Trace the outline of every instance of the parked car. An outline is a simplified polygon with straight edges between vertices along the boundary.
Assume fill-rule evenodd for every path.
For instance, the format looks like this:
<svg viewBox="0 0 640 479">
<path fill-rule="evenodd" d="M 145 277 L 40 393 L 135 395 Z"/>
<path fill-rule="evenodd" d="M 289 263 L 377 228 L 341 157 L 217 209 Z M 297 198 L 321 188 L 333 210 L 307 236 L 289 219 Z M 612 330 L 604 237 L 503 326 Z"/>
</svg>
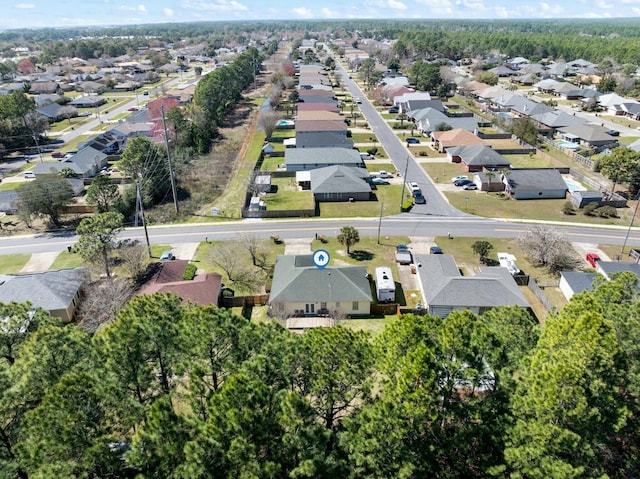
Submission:
<svg viewBox="0 0 640 479">
<path fill-rule="evenodd" d="M 32 171 L 25 171 L 23 174 L 24 178 L 29 179 L 34 179 L 35 177 L 35 173 Z"/>
<path fill-rule="evenodd" d="M 468 184 L 473 183 L 471 180 L 467 179 L 459 179 L 454 182 L 454 185 L 459 187 L 464 186 Z"/>
<path fill-rule="evenodd" d="M 376 177 L 371 179 L 371 183 L 377 185 L 389 185 L 390 183 L 389 181 L 385 179 L 380 177 Z"/>
<path fill-rule="evenodd" d="M 175 259 L 175 258 L 171 251 L 166 251 L 162 253 L 160 257 L 160 261 L 169 261 Z"/>
<path fill-rule="evenodd" d="M 392 174 L 386 171 L 382 170 L 378 171 L 372 172 L 370 172 L 370 177 L 373 178 L 383 178 L 387 179 L 394 178 Z"/>
<path fill-rule="evenodd" d="M 362 104 L 362 102 L 361 98 L 355 97 L 357 98 L 354 98 L 355 103 L 358 104 Z"/>
<path fill-rule="evenodd" d="M 410 182 L 409 185 L 409 187 L 411 190 L 412 191 L 420 190 L 420 187 L 417 182 Z"/>
<path fill-rule="evenodd" d="M 601 260 L 600 256 L 596 253 L 587 253 L 586 255 L 586 259 L 589 264 L 595 269 L 597 265 Z"/>
<path fill-rule="evenodd" d="M 463 189 L 466 190 L 476 190 L 478 189 L 476 184 L 472 182 L 463 185 Z"/>
<path fill-rule="evenodd" d="M 408 137 L 406 140 L 407 144 L 418 144 L 420 143 L 420 139 L 415 137 Z"/>
<path fill-rule="evenodd" d="M 54 158 L 64 158 L 65 154 L 64 152 L 55 151 L 50 155 Z"/>
<path fill-rule="evenodd" d="M 437 246 L 431 246 L 430 249 L 430 254 L 443 254 L 443 252 L 441 248 Z"/>
<path fill-rule="evenodd" d="M 131 107 L 126 110 L 129 111 L 133 112 L 138 111 L 138 108 L 136 107 Z"/>
<path fill-rule="evenodd" d="M 399 113 L 399 108 L 395 106 L 393 106 L 388 109 L 388 113 L 392 114 L 396 114 Z"/>
<path fill-rule="evenodd" d="M 608 133 L 612 136 L 620 136 L 620 132 L 617 130 L 610 130 L 606 133 Z"/>
<path fill-rule="evenodd" d="M 451 182 L 454 183 L 459 180 L 469 179 L 468 176 L 464 175 L 457 175 L 451 179 Z"/>
<path fill-rule="evenodd" d="M 396 252 L 404 251 L 408 251 L 409 249 L 410 248 L 406 245 L 402 244 L 398 244 L 397 246 L 396 244 Z"/>
<path fill-rule="evenodd" d="M 420 190 L 414 192 L 414 203 L 417 204 L 426 204 L 426 199 Z"/>
</svg>

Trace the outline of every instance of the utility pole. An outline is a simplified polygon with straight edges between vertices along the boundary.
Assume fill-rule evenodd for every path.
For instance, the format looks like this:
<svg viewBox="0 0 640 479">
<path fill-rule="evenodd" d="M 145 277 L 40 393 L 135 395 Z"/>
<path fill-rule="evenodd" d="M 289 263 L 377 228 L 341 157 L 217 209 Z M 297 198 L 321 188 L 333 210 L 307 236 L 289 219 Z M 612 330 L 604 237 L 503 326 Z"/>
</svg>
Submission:
<svg viewBox="0 0 640 479">
<path fill-rule="evenodd" d="M 621 250 L 621 254 L 624 254 L 624 250 L 631 232 L 632 226 L 636 216 L 636 214 L 638 210 L 638 205 L 640 205 L 640 195 L 639 193 L 636 199 L 636 205 L 628 228 L 625 237 Z"/>
<path fill-rule="evenodd" d="M 148 234 L 146 218 L 145 217 L 143 203 L 140 190 L 140 186 L 138 181 L 136 181 L 136 185 L 137 203 L 140 208 L 140 214 L 144 229 L 148 253 L 149 258 L 152 258 L 152 254 L 150 246 L 149 238 Z M 136 221 L 137 219 L 137 213 L 136 215 Z M 137 220 L 136 223 L 137 226 Z"/>
<path fill-rule="evenodd" d="M 172 192 L 174 201 L 175 211 L 177 215 L 179 212 L 178 202 L 176 188 L 174 173 L 172 165 L 171 158 L 168 136 L 166 126 L 165 118 L 164 105 L 161 106 L 162 122 L 163 128 L 166 148 L 169 170 Z"/>
<path fill-rule="evenodd" d="M 406 162 L 403 178 L 403 184 L 401 196 L 400 212 L 402 213 L 402 207 L 404 203 L 404 196 L 406 185 L 408 168 L 409 164 L 409 157 L 407 157 Z"/>
<path fill-rule="evenodd" d="M 380 240 L 381 226 L 382 215 L 384 204 L 385 203 L 381 202 L 380 212 L 378 228 L 377 237 L 377 242 L 378 246 L 380 244 Z"/>
</svg>

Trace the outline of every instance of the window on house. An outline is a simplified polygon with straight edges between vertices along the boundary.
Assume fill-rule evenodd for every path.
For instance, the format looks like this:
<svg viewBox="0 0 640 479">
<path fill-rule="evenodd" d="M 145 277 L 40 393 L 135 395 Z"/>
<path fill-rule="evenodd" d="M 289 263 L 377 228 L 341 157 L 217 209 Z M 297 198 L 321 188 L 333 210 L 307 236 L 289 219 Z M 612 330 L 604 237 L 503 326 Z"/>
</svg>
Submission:
<svg viewBox="0 0 640 479">
<path fill-rule="evenodd" d="M 340 302 L 336 302 L 335 304 L 335 308 L 338 309 L 340 308 Z"/>
<path fill-rule="evenodd" d="M 320 305 L 320 309 L 325 310 L 327 310 L 327 303 L 325 302 L 321 302 Z"/>
<path fill-rule="evenodd" d="M 359 308 L 359 304 L 356 300 L 356 302 L 353 302 L 352 306 L 352 310 L 355 311 L 357 311 Z"/>
</svg>

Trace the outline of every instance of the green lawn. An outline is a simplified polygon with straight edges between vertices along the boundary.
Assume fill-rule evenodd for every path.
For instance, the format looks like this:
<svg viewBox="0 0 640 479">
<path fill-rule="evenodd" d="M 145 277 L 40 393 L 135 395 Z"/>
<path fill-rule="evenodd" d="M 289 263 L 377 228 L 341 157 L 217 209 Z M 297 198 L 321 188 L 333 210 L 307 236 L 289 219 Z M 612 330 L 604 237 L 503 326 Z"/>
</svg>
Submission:
<svg viewBox="0 0 640 479">
<path fill-rule="evenodd" d="M 511 154 L 507 155 L 501 155 L 506 159 L 511 162 L 513 168 L 551 168 L 555 166 L 553 162 L 535 155 L 521 154 L 516 154 L 514 155 Z"/>
<path fill-rule="evenodd" d="M 271 138 L 293 138 L 297 135 L 295 133 L 295 129 L 277 129 L 272 133 Z"/>
<path fill-rule="evenodd" d="M 327 218 L 370 217 L 378 217 L 380 214 L 381 203 L 383 203 L 383 216 L 386 216 L 400 213 L 400 207 L 402 190 L 402 186 L 398 185 L 380 185 L 373 191 L 378 201 L 334 202 L 336 203 L 321 202 L 319 208 L 321 217 Z"/>
<path fill-rule="evenodd" d="M 352 139 L 356 144 L 359 143 L 378 143 L 378 142 L 377 138 L 373 132 L 369 133 L 363 133 L 359 132 L 361 133 L 353 133 L 352 135 Z"/>
<path fill-rule="evenodd" d="M 49 269 L 54 270 L 79 267 L 85 265 L 85 262 L 79 254 L 75 253 L 70 253 L 65 250 L 58 255 L 52 264 Z"/>
<path fill-rule="evenodd" d="M 299 191 L 295 177 L 283 178 L 272 178 L 272 190 L 277 188 L 277 193 L 273 193 L 267 194 L 265 199 L 267 210 L 284 210 L 307 209 L 314 209 L 314 203 L 312 191 Z"/>
<path fill-rule="evenodd" d="M 383 318 L 377 319 L 346 319 L 338 321 L 338 325 L 356 331 L 366 331 L 375 337 L 381 334 L 385 328 L 398 319 L 396 315 L 388 315 Z"/>
<path fill-rule="evenodd" d="M 285 157 L 264 157 L 261 167 L 261 171 L 276 171 L 279 165 L 284 163 Z"/>
<path fill-rule="evenodd" d="M 365 161 L 368 172 L 369 171 L 387 171 L 392 174 L 393 174 L 397 171 L 395 166 L 391 163 L 366 163 Z"/>
<path fill-rule="evenodd" d="M 22 268 L 26 265 L 32 255 L 26 254 L 14 254 L 12 255 L 0 255 L 0 274 L 11 274 L 20 272 Z"/>
</svg>

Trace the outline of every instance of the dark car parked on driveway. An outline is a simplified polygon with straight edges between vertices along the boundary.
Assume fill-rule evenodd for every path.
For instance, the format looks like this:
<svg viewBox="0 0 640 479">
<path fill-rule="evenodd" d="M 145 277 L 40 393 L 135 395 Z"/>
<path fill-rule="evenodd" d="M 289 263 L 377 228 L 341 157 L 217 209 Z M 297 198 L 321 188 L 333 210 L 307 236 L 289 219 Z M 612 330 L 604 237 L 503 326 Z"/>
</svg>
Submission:
<svg viewBox="0 0 640 479">
<path fill-rule="evenodd" d="M 406 140 L 407 144 L 419 144 L 421 140 L 415 137 L 408 137 Z"/>
<path fill-rule="evenodd" d="M 473 183 L 471 180 L 467 179 L 459 179 L 454 182 L 454 185 L 459 187 L 464 186 L 468 184 Z"/>
</svg>

